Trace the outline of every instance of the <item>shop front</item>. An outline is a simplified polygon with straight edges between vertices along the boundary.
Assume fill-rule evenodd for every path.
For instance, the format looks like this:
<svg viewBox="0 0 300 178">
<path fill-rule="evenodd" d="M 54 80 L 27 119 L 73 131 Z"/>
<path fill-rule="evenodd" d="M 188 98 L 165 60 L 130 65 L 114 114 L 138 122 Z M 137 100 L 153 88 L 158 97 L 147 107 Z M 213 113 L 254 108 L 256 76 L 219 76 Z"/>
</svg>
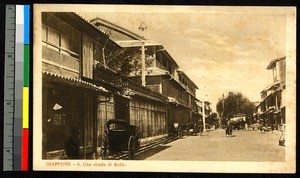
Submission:
<svg viewBox="0 0 300 178">
<path fill-rule="evenodd" d="M 71 134 L 73 129 L 77 128 L 80 132 L 80 158 L 87 159 L 95 153 L 97 148 L 97 106 L 97 98 L 101 96 L 103 97 L 107 97 L 108 93 L 104 88 L 98 87 L 90 83 L 79 80 L 63 77 L 55 74 L 43 73 L 43 107 L 42 105 L 43 113 L 43 119 L 42 117 L 43 125 L 42 131 L 43 137 L 43 159 L 59 159 L 62 157 L 66 143 Z"/>
</svg>

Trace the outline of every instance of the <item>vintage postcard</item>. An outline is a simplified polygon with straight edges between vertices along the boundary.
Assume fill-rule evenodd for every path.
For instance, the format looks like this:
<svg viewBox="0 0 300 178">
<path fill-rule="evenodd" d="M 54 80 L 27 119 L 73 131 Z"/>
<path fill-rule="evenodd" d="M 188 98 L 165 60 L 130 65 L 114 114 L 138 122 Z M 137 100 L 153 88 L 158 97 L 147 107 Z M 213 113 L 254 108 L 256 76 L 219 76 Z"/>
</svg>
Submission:
<svg viewBox="0 0 300 178">
<path fill-rule="evenodd" d="M 226 173 L 295 173 L 296 147 L 296 7 L 240 7 L 188 6 L 94 5 L 34 4 L 34 19 L 33 130 L 33 170 L 152 172 L 203 172 Z"/>
</svg>

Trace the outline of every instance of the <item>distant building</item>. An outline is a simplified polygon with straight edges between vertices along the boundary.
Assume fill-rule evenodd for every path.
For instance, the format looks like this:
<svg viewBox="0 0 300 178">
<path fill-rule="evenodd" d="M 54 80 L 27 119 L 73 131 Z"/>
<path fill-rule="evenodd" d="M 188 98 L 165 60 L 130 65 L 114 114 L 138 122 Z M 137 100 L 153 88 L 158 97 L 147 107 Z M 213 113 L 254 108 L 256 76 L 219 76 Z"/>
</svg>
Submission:
<svg viewBox="0 0 300 178">
<path fill-rule="evenodd" d="M 210 105 L 211 103 L 208 101 L 204 101 L 204 110 L 205 110 L 203 113 L 203 102 L 202 100 L 198 100 L 197 102 L 198 112 L 198 116 L 201 116 L 197 118 L 199 119 L 199 121 L 203 122 L 203 117 L 204 115 L 206 119 L 207 118 L 213 113 L 211 108 Z"/>
<path fill-rule="evenodd" d="M 272 60 L 267 67 L 268 70 L 272 70 L 273 76 L 273 83 L 271 84 L 261 91 L 261 99 L 260 103 L 256 106 L 256 110 L 254 115 L 256 119 L 259 119 L 265 126 L 269 126 L 275 129 L 286 123 L 285 111 L 286 107 L 285 104 L 286 82 L 286 57 L 283 57 Z"/>
</svg>

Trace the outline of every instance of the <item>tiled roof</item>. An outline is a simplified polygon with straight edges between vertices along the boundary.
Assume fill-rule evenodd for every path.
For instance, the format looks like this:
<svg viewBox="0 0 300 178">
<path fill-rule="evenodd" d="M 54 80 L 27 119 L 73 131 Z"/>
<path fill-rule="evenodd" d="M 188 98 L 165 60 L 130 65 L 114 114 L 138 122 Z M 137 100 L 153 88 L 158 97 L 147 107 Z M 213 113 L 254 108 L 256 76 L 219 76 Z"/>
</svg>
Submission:
<svg viewBox="0 0 300 178">
<path fill-rule="evenodd" d="M 51 81 L 60 83 L 68 85 L 74 87 L 78 87 L 92 90 L 105 93 L 108 93 L 108 89 L 107 91 L 104 87 L 100 86 L 98 86 L 95 84 L 79 79 L 67 77 L 60 75 L 45 71 L 43 71 L 43 78 L 47 79 Z"/>
</svg>

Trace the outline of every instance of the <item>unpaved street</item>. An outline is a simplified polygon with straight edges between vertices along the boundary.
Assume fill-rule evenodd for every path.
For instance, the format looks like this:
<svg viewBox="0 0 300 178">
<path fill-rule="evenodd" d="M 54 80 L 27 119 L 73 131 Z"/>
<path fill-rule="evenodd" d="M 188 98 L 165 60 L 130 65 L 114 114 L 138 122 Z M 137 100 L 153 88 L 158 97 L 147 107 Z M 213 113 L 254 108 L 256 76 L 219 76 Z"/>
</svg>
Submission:
<svg viewBox="0 0 300 178">
<path fill-rule="evenodd" d="M 202 135 L 184 137 L 182 138 L 166 144 L 162 144 L 139 155 L 137 155 L 137 159 L 142 160 L 172 160 L 195 161 L 272 161 L 284 161 L 285 157 L 285 148 L 277 144 L 280 136 L 280 132 L 274 131 L 275 132 L 247 131 L 234 131 L 232 137 L 226 137 L 224 130 L 211 130 L 213 131 L 208 131 Z"/>
</svg>

